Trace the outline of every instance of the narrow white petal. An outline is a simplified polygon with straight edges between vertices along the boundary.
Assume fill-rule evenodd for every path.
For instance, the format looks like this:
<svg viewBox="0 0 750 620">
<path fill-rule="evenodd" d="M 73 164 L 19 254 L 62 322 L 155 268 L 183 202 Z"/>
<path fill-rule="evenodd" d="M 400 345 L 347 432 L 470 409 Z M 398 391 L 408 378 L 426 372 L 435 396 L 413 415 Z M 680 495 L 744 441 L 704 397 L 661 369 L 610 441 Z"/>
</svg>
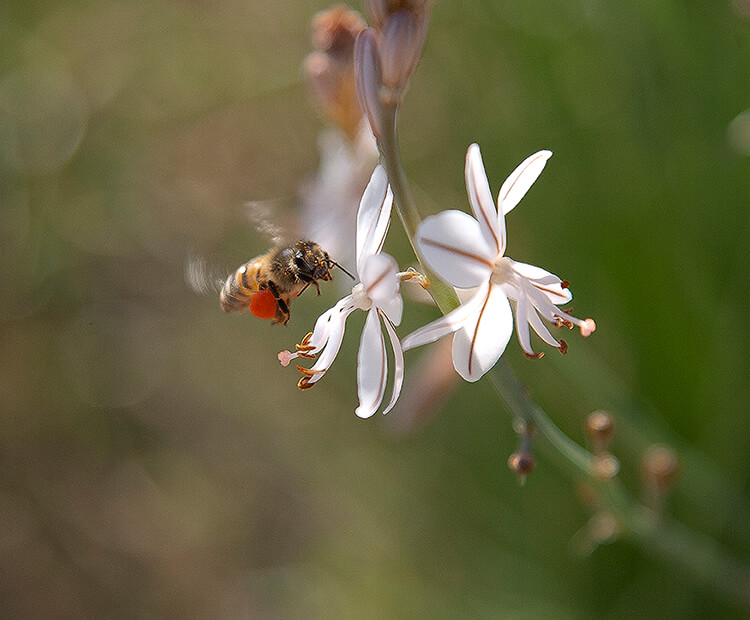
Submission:
<svg viewBox="0 0 750 620">
<path fill-rule="evenodd" d="M 561 344 L 552 335 L 537 313 L 534 309 L 530 309 L 528 315 L 528 321 L 530 325 L 543 341 L 547 343 L 548 345 L 559 348 Z"/>
<path fill-rule="evenodd" d="M 388 317 L 392 324 L 398 326 L 401 322 L 403 311 L 403 300 L 400 294 L 395 297 L 382 304 L 378 304 L 378 309 L 380 310 Z"/>
<path fill-rule="evenodd" d="M 387 254 L 381 253 L 365 257 L 360 266 L 360 277 L 368 298 L 376 305 L 382 305 L 399 296 L 398 266 L 394 258 Z"/>
<path fill-rule="evenodd" d="M 498 213 L 494 202 L 478 145 L 472 143 L 467 152 L 465 170 L 465 178 L 468 197 L 475 217 L 479 223 L 482 233 L 490 248 L 492 248 L 495 254 L 498 254 L 505 244 L 501 239 L 498 223 Z"/>
<path fill-rule="evenodd" d="M 340 315 L 343 310 L 352 306 L 353 299 L 353 295 L 348 295 L 340 300 L 332 307 L 319 316 L 315 324 L 311 338 L 305 343 L 311 348 L 307 351 L 314 355 L 318 354 L 328 342 L 330 335 L 332 322 L 331 321 L 332 317 Z M 350 310 L 345 314 L 348 316 Z"/>
<path fill-rule="evenodd" d="M 567 303 L 572 300 L 572 294 L 568 288 L 563 288 L 561 279 L 557 276 L 541 268 L 529 264 L 511 261 L 512 268 L 517 274 L 528 281 L 549 299 L 554 304 L 559 305 Z"/>
<path fill-rule="evenodd" d="M 505 181 L 500 190 L 498 198 L 498 209 L 501 216 L 507 214 L 518 204 L 541 173 L 545 166 L 547 161 L 552 155 L 551 151 L 543 150 L 532 155 L 522 162 Z"/>
<path fill-rule="evenodd" d="M 403 350 L 393 326 L 387 316 L 383 316 L 383 320 L 386 327 L 394 354 L 394 379 L 391 398 L 383 413 L 385 415 L 393 408 L 400 394 L 403 383 L 404 373 L 404 365 Z"/>
<path fill-rule="evenodd" d="M 375 169 L 361 199 L 357 215 L 356 244 L 356 265 L 359 273 L 364 258 L 378 253 L 382 247 L 388 228 L 393 197 L 388 184 L 385 169 L 379 164 Z"/>
<path fill-rule="evenodd" d="M 479 309 L 484 302 L 486 291 L 486 285 L 478 290 L 476 295 L 460 306 L 444 316 L 414 331 L 402 340 L 402 346 L 404 351 L 433 342 L 460 329 L 473 315 L 478 313 Z"/>
<path fill-rule="evenodd" d="M 310 379 L 310 383 L 315 383 L 330 367 L 338 353 L 344 336 L 346 320 L 354 309 L 352 305 L 344 306 L 337 304 L 330 312 L 326 329 L 327 334 L 327 342 L 324 343 L 324 347 L 317 360 L 310 370 L 316 373 Z"/>
<path fill-rule="evenodd" d="M 358 359 L 357 377 L 358 387 L 359 405 L 355 411 L 356 415 L 362 418 L 367 418 L 373 415 L 380 405 L 382 401 L 385 389 L 387 373 L 387 364 L 385 344 L 377 311 L 369 311 L 361 337 Z"/>
<path fill-rule="evenodd" d="M 502 354 L 510 338 L 513 327 L 513 317 L 508 299 L 500 286 L 491 284 L 481 289 L 482 304 L 478 312 L 455 333 L 453 341 L 453 361 L 456 371 L 466 380 L 472 382 L 476 381 L 492 368 Z"/>
<path fill-rule="evenodd" d="M 521 347 L 526 354 L 530 356 L 535 355 L 530 342 L 530 335 L 528 319 L 530 307 L 527 296 L 523 293 L 518 296 L 516 303 L 515 321 L 516 325 L 516 333 Z"/>
<path fill-rule="evenodd" d="M 426 262 L 441 278 L 450 284 L 460 288 L 471 288 L 479 285 L 489 278 L 497 254 L 488 244 L 482 234 L 479 223 L 467 213 L 454 210 L 448 210 L 427 218 L 420 224 L 416 237 L 417 243 Z"/>
</svg>

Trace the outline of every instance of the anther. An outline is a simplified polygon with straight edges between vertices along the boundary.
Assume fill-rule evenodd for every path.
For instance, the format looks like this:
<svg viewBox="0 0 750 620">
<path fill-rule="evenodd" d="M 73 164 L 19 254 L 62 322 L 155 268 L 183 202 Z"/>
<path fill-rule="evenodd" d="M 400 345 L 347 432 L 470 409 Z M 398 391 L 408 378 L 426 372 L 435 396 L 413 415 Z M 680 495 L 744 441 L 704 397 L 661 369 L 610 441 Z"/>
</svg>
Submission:
<svg viewBox="0 0 750 620">
<path fill-rule="evenodd" d="M 524 351 L 524 355 L 529 359 L 537 360 L 543 358 L 541 357 L 545 357 L 543 352 L 535 353 L 529 353 Z"/>
<path fill-rule="evenodd" d="M 299 380 L 299 381 L 297 385 L 300 390 L 305 390 L 310 389 L 314 387 L 315 383 L 311 383 L 309 377 L 304 377 Z"/>
<path fill-rule="evenodd" d="M 559 339 L 559 350 L 562 355 L 566 354 L 568 350 L 568 345 L 566 341 L 562 339 Z"/>
<path fill-rule="evenodd" d="M 570 286 L 570 282 L 566 280 L 562 280 L 560 284 L 561 288 L 564 289 L 568 289 Z"/>
</svg>

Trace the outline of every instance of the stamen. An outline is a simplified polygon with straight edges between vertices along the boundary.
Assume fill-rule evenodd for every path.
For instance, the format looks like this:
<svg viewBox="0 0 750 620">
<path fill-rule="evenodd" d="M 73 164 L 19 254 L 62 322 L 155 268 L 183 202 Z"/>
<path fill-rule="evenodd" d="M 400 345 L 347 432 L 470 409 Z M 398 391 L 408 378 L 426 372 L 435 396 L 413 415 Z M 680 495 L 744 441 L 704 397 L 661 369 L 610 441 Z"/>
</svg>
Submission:
<svg viewBox="0 0 750 620">
<path fill-rule="evenodd" d="M 559 315 L 554 315 L 554 323 L 556 327 L 566 327 L 572 330 L 574 326 L 573 322 L 569 319 L 567 317 L 563 317 Z"/>
<path fill-rule="evenodd" d="M 305 376 L 310 378 L 313 377 L 321 371 L 316 371 L 297 365 L 296 367 L 298 371 L 304 375 Z"/>
<path fill-rule="evenodd" d="M 563 289 L 567 289 L 571 286 L 570 285 L 569 281 L 565 280 L 562 280 L 560 284 L 561 288 Z"/>
<path fill-rule="evenodd" d="M 536 353 L 532 353 L 524 352 L 524 356 L 530 359 L 534 360 L 538 360 L 544 357 L 545 354 L 542 352 Z"/>
<path fill-rule="evenodd" d="M 566 341 L 562 339 L 559 339 L 559 350 L 562 355 L 566 354 L 568 350 L 568 346 Z"/>
<path fill-rule="evenodd" d="M 412 267 L 409 267 L 405 272 L 401 272 L 397 273 L 397 276 L 400 281 L 407 281 L 411 282 L 414 281 L 418 284 L 423 288 L 426 289 L 430 286 L 430 282 L 427 276 L 423 275 Z"/>
</svg>

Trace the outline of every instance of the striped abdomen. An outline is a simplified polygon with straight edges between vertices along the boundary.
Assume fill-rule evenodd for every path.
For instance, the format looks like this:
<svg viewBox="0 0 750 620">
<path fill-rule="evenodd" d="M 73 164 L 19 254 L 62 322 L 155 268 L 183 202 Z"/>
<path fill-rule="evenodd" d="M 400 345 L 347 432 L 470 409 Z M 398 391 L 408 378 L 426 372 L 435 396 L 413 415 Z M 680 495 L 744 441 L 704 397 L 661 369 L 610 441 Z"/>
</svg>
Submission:
<svg viewBox="0 0 750 620">
<path fill-rule="evenodd" d="M 242 312 L 249 308 L 250 301 L 253 296 L 259 290 L 258 275 L 261 265 L 259 258 L 255 258 L 240 267 L 233 273 L 228 276 L 224 284 L 220 293 L 220 303 L 222 308 L 227 312 Z"/>
</svg>

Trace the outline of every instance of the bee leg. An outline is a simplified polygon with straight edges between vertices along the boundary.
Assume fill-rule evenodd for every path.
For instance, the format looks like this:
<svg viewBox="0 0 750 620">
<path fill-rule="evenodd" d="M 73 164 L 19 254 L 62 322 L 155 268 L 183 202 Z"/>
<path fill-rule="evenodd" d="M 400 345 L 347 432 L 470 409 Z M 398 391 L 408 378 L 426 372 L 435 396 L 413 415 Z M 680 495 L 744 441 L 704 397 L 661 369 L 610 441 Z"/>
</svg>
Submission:
<svg viewBox="0 0 750 620">
<path fill-rule="evenodd" d="M 320 296 L 321 292 L 320 291 L 319 285 L 316 279 L 305 275 L 299 275 L 300 279 L 306 282 L 305 286 L 299 294 L 305 291 L 311 284 L 315 286 L 317 292 L 317 296 Z"/>
<path fill-rule="evenodd" d="M 287 302 L 282 298 L 278 289 L 274 282 L 268 281 L 267 287 L 273 295 L 277 305 L 276 317 L 274 319 L 274 323 L 285 325 L 287 324 L 290 318 L 290 310 Z"/>
</svg>

